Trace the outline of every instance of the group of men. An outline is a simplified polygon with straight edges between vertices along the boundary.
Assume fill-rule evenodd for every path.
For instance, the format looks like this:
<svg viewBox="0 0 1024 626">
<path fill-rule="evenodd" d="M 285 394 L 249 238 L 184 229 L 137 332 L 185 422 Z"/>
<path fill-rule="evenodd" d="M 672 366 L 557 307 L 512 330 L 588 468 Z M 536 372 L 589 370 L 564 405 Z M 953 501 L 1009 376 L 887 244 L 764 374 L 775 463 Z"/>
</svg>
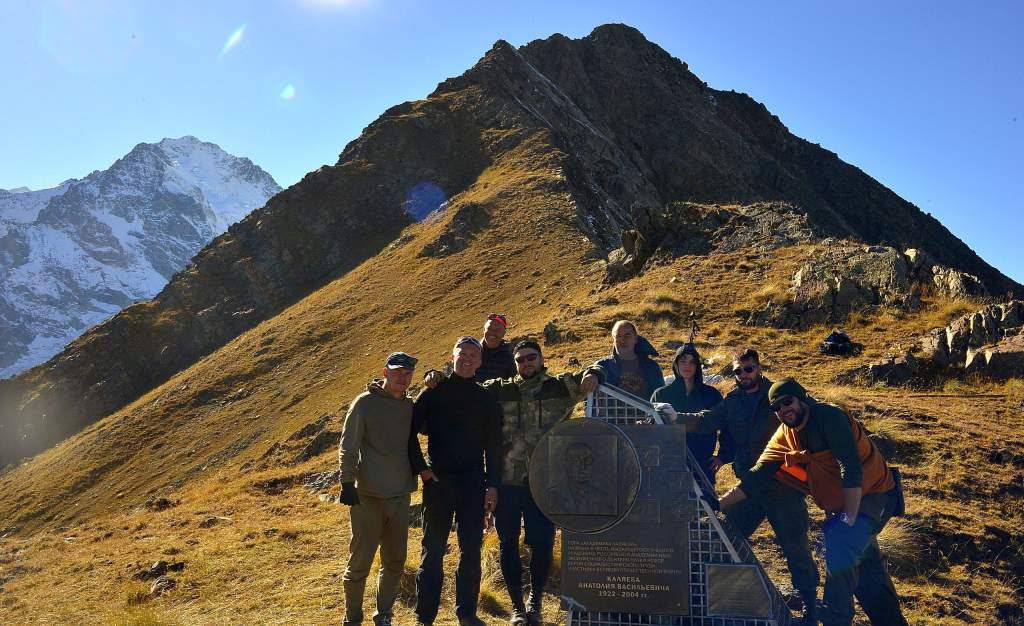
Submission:
<svg viewBox="0 0 1024 626">
<path fill-rule="evenodd" d="M 803 600 L 803 623 L 851 624 L 854 595 L 874 624 L 905 624 L 897 597 L 878 550 L 876 535 L 901 505 L 898 479 L 858 424 L 835 406 L 814 401 L 794 379 L 773 383 L 761 374 L 759 353 L 747 348 L 732 359 L 736 386 L 725 398 L 702 380 L 702 360 L 693 343 L 680 346 L 672 361 L 672 381 L 667 385 L 654 351 L 632 322 L 621 320 L 612 327 L 613 353 L 577 374 L 549 374 L 539 343 L 528 339 L 511 346 L 504 339 L 508 324 L 504 315 L 488 315 L 482 341 L 470 336 L 460 337 L 453 347 L 451 367 L 445 372 L 430 370 L 423 376 L 424 390 L 414 401 L 407 396 L 417 360 L 403 351 L 388 355 L 381 375 L 349 407 L 340 444 L 341 503 L 351 506 L 350 558 L 343 577 L 346 607 L 344 625 L 361 624 L 364 584 L 379 547 L 380 557 L 374 624 L 392 624 L 392 611 L 406 557 L 410 498 L 419 476 L 423 484 L 423 531 L 421 559 L 416 578 L 416 624 L 432 625 L 440 608 L 444 557 L 454 521 L 460 553 L 455 578 L 455 610 L 460 626 L 483 624 L 476 615 L 481 577 L 481 550 L 485 529 L 493 524 L 499 539 L 499 564 L 512 607 L 511 626 L 541 625 L 542 594 L 552 566 L 555 526 L 538 508 L 528 487 L 529 459 L 540 438 L 555 425 L 570 418 L 576 404 L 604 382 L 651 401 L 674 422 L 687 426 L 687 446 L 710 481 L 723 465 L 731 463 L 740 485 L 713 502 L 747 538 L 767 518 L 786 559 L 794 586 Z M 826 511 L 824 615 L 816 611 L 818 572 L 810 552 L 807 493 Z M 519 546 L 522 528 L 529 551 L 529 593 L 525 596 Z M 427 456 L 422 453 L 417 434 L 426 434 Z"/>
</svg>

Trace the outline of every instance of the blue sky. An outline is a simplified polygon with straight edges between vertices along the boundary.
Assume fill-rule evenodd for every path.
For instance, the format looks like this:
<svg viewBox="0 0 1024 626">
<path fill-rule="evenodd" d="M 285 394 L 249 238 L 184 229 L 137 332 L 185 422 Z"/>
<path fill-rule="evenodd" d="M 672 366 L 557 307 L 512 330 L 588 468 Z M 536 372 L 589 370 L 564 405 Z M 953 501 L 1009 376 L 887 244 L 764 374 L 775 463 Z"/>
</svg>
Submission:
<svg viewBox="0 0 1024 626">
<path fill-rule="evenodd" d="M 580 38 L 602 23 L 628 22 L 681 60 L 712 87 L 746 92 L 777 114 L 793 133 L 829 148 L 937 218 L 997 268 L 1024 283 L 1024 237 L 1024 46 L 1020 32 L 1024 19 L 1024 2 L 889 2 L 532 2 L 500 3 L 386 0 L 266 0 L 262 2 L 100 2 L 0 0 L 0 72 L 6 88 L 0 109 L 0 188 L 41 188 L 106 167 L 138 143 L 191 134 L 254 160 L 286 187 L 322 164 L 335 162 L 343 146 L 390 105 L 426 96 L 444 78 L 463 73 L 500 37 L 517 45 L 558 32 Z"/>
</svg>

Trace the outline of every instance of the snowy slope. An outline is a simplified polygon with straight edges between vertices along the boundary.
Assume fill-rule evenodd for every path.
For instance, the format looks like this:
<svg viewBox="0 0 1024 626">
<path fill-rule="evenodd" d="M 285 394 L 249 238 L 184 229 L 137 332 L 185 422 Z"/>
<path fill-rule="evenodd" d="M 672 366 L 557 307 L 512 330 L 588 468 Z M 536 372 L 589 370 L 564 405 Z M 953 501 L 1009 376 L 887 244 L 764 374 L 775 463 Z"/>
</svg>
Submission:
<svg viewBox="0 0 1024 626">
<path fill-rule="evenodd" d="M 47 360 L 90 326 L 102 321 L 133 302 L 153 297 L 204 245 L 281 189 L 271 176 L 248 160 L 230 155 L 215 145 L 188 136 L 152 144 L 140 144 L 105 171 L 97 171 L 80 180 L 69 180 L 50 190 L 0 192 L 0 379 Z"/>
</svg>

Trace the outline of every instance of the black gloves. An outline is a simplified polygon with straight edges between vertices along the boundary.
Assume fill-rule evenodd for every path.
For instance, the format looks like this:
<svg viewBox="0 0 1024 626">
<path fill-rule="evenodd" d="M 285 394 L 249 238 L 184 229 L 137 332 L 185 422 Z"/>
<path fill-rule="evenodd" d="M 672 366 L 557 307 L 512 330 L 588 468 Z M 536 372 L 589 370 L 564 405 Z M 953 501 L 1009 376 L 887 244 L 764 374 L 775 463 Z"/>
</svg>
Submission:
<svg viewBox="0 0 1024 626">
<path fill-rule="evenodd" d="M 353 481 L 347 483 L 342 483 L 339 498 L 339 502 L 346 505 L 351 506 L 359 505 L 360 503 L 358 492 Z"/>
</svg>

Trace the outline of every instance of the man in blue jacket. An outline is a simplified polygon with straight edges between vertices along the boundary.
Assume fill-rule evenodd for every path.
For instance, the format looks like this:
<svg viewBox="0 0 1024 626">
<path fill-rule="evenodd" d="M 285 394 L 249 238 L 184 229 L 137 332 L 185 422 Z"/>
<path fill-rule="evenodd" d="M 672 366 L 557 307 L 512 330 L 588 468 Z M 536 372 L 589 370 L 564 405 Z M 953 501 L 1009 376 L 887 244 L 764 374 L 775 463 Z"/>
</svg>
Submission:
<svg viewBox="0 0 1024 626">
<path fill-rule="evenodd" d="M 652 358 L 659 355 L 645 338 L 639 336 L 635 324 L 627 320 L 619 320 L 612 326 L 613 348 L 612 354 L 598 361 L 594 368 L 603 383 L 612 385 L 643 399 L 649 399 L 656 390 L 666 385 L 659 365 Z"/>
</svg>

